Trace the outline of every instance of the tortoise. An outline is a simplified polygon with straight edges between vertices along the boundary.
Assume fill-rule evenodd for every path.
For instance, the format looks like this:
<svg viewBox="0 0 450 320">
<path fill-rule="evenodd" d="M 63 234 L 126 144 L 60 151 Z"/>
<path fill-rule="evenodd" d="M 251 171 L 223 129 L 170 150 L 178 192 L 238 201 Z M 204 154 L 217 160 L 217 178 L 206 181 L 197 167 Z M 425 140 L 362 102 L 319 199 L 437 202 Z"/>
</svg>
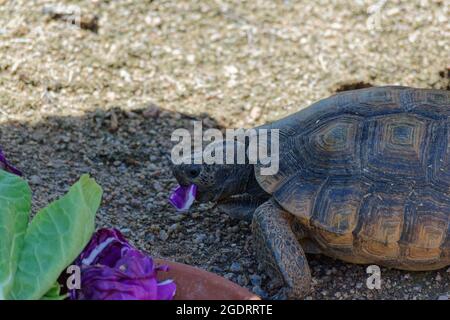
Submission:
<svg viewBox="0 0 450 320">
<path fill-rule="evenodd" d="M 287 117 L 255 129 L 279 129 L 279 172 L 273 175 L 260 175 L 261 164 L 185 164 L 174 166 L 173 173 L 181 186 L 196 185 L 198 189 L 196 199 L 201 202 L 214 201 L 227 213 L 236 218 L 252 220 L 252 230 L 258 258 L 273 276 L 282 281 L 282 286 L 274 298 L 301 298 L 310 292 L 311 276 L 305 253 L 319 253 L 351 263 L 362 264 L 374 264 L 397 269 L 415 271 L 435 270 L 450 265 L 450 91 L 391 86 L 384 86 L 342 92 L 317 102 L 302 110 Z"/>
</svg>

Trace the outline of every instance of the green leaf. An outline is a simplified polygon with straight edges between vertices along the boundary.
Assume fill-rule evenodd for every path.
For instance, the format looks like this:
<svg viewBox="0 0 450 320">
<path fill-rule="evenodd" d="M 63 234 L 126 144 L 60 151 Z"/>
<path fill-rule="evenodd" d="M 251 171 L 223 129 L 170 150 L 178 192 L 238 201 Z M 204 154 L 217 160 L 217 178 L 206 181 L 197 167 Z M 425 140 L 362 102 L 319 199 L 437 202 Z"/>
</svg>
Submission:
<svg viewBox="0 0 450 320">
<path fill-rule="evenodd" d="M 59 276 L 69 264 L 73 262 L 89 241 L 94 231 L 95 223 L 95 214 L 100 204 L 102 192 L 101 187 L 87 175 L 83 175 L 78 182 L 71 187 L 66 195 L 52 203 L 47 207 L 41 210 L 31 222 L 26 232 L 24 245 L 20 257 L 11 297 L 15 299 L 39 299 L 48 292 L 57 280 Z"/>
<path fill-rule="evenodd" d="M 24 237 L 28 222 L 31 206 L 31 191 L 27 183 L 23 179 L 16 175 L 0 170 L 0 300 L 6 299 L 13 285 L 14 278 L 17 268 L 20 252 L 22 248 Z"/>
<path fill-rule="evenodd" d="M 68 294 L 60 295 L 61 287 L 59 283 L 57 281 L 50 289 L 40 300 L 63 300 L 67 298 L 68 296 Z"/>
</svg>

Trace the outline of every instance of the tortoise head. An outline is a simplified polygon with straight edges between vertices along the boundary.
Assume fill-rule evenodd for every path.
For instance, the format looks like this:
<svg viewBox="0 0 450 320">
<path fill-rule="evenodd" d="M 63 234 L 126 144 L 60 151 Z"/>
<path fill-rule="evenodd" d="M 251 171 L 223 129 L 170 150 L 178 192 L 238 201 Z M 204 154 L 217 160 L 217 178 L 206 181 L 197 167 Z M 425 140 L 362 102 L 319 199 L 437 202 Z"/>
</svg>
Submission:
<svg viewBox="0 0 450 320">
<path fill-rule="evenodd" d="M 197 193 L 196 200 L 200 202 L 205 202 L 210 201 L 217 202 L 228 198 L 233 195 L 245 192 L 249 180 L 253 174 L 253 166 L 248 164 L 236 164 L 237 160 L 231 163 L 227 163 L 226 158 L 227 147 L 225 143 L 220 143 L 220 147 L 217 143 L 214 147 L 215 152 L 221 151 L 222 155 L 222 160 L 212 164 L 205 163 L 197 164 L 196 159 L 204 159 L 204 153 L 200 153 L 194 154 L 188 163 L 184 162 L 183 164 L 173 165 L 172 171 L 180 186 L 188 186 L 193 184 L 197 186 Z M 237 155 L 237 151 L 233 154 Z"/>
<path fill-rule="evenodd" d="M 182 186 L 188 186 L 193 184 L 197 186 L 197 193 L 196 200 L 200 202 L 214 201 L 215 202 L 225 199 L 233 195 L 244 192 L 248 181 L 252 171 L 252 166 L 246 165 L 218 164 L 182 164 L 173 166 L 173 173 L 178 182 Z"/>
<path fill-rule="evenodd" d="M 172 171 L 179 184 L 183 187 L 187 187 L 193 185 L 197 185 L 197 194 L 195 199 L 200 202 L 206 202 L 211 201 L 216 202 L 220 210 L 237 219 L 242 219 L 250 221 L 253 213 L 257 206 L 266 201 L 270 195 L 265 192 L 259 185 L 255 177 L 254 165 L 248 163 L 246 156 L 244 156 L 245 160 L 237 162 L 237 157 L 230 163 L 226 161 L 226 152 L 229 151 L 230 144 L 214 149 L 217 151 L 223 151 L 223 161 L 212 164 L 205 163 L 206 161 L 201 164 L 195 164 L 195 159 L 204 159 L 203 154 L 196 154 L 188 161 L 192 164 L 184 164 L 174 165 Z M 231 143 L 231 147 L 235 150 L 234 155 L 238 157 L 237 147 L 238 143 Z"/>
</svg>

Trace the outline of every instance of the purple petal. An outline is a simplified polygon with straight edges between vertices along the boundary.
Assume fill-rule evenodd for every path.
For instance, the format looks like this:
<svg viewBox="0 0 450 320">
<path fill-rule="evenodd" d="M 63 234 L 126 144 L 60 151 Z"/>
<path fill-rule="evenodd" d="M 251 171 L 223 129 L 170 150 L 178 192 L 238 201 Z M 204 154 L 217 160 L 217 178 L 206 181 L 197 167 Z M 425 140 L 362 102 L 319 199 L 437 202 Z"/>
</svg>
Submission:
<svg viewBox="0 0 450 320">
<path fill-rule="evenodd" d="M 113 267 L 122 256 L 129 250 L 134 250 L 134 249 L 117 229 L 111 229 L 103 228 L 96 232 L 77 260 L 77 264 L 81 265 L 92 265 L 99 264 Z"/>
<path fill-rule="evenodd" d="M 174 189 L 171 194 L 169 198 L 170 203 L 179 211 L 185 211 L 189 209 L 192 205 L 195 199 L 197 192 L 197 186 L 193 184 L 192 184 L 188 186 L 179 186 Z"/>
<path fill-rule="evenodd" d="M 172 300 L 176 292 L 176 285 L 173 280 L 166 280 L 157 284 L 157 300 Z"/>
<path fill-rule="evenodd" d="M 11 173 L 15 174 L 19 176 L 22 176 L 22 173 L 18 169 L 13 166 L 9 164 L 4 154 L 0 148 L 0 169 L 3 169 Z"/>
<path fill-rule="evenodd" d="M 102 266 L 87 266 L 82 269 L 82 283 L 78 298 L 82 300 L 154 300 L 157 296 L 157 282 L 154 277 L 142 275 L 137 275 L 133 277 L 128 276 L 119 269 Z"/>
<path fill-rule="evenodd" d="M 176 287 L 172 281 L 157 282 L 157 272 L 169 270 L 167 266 L 160 266 L 156 267 L 151 257 L 147 256 L 129 244 L 120 232 L 115 229 L 100 229 L 94 235 L 86 247 L 77 259 L 75 263 L 81 266 L 82 271 L 81 276 L 81 290 L 70 290 L 70 299 L 118 300 L 141 300 L 172 299 L 175 293 Z"/>
<path fill-rule="evenodd" d="M 82 271 L 82 282 L 80 291 L 78 297 L 79 299 L 98 300 L 166 300 L 172 299 L 175 294 L 176 288 L 174 281 L 166 281 L 158 283 L 156 279 L 156 273 L 154 268 L 152 259 L 143 255 L 136 254 L 136 252 L 131 251 L 124 257 L 118 261 L 117 265 L 113 268 L 98 265 L 92 266 L 83 266 Z"/>
</svg>

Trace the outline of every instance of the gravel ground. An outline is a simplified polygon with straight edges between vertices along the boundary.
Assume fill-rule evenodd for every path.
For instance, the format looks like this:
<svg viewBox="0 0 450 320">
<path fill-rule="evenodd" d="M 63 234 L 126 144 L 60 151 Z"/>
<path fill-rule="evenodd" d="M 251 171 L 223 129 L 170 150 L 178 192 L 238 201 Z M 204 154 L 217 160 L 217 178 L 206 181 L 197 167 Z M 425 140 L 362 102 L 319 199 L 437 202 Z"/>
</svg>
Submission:
<svg viewBox="0 0 450 320">
<path fill-rule="evenodd" d="M 256 263 L 248 224 L 228 218 L 207 204 L 195 205 L 188 215 L 177 214 L 167 203 L 168 192 L 176 184 L 169 170 L 172 131 L 177 128 L 191 128 L 193 120 L 203 120 L 204 127 L 248 127 L 282 117 L 336 91 L 370 85 L 393 84 L 450 89 L 450 1 L 249 1 L 244 3 L 219 1 L 0 1 L 0 144 L 14 164 L 21 168 L 32 185 L 35 210 L 62 194 L 84 172 L 90 172 L 104 188 L 104 197 L 97 221 L 99 226 L 116 226 L 139 247 L 156 256 L 194 265 L 222 275 L 264 296 L 273 293 L 270 282 Z M 308 256 L 313 274 L 313 291 L 309 299 L 442 299 L 449 290 L 450 270 L 416 273 L 382 269 L 382 290 L 367 290 L 365 267 L 347 264 L 320 256 Z M 81 11 L 80 28 L 71 24 L 68 3 Z"/>
</svg>

